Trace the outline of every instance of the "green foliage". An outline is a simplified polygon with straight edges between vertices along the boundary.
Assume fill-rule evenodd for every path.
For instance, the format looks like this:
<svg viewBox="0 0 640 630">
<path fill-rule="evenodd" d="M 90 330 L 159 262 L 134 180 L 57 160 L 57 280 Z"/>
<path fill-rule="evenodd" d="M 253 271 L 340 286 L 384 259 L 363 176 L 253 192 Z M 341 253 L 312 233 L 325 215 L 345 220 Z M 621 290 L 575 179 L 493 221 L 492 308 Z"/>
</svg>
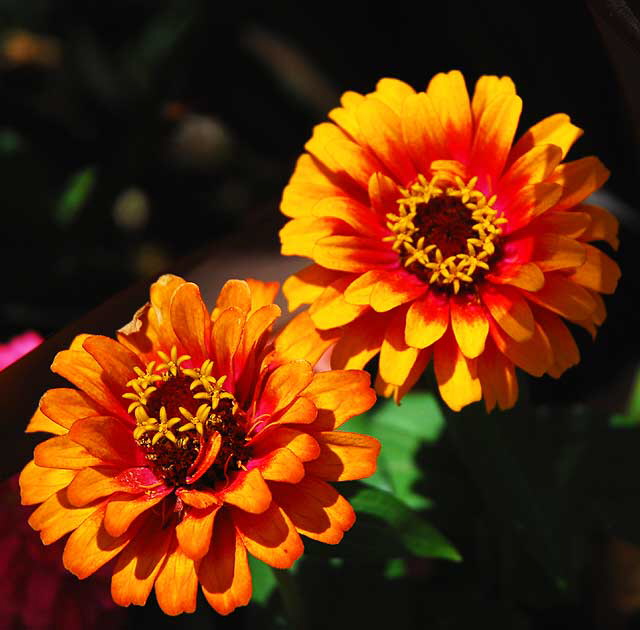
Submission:
<svg viewBox="0 0 640 630">
<path fill-rule="evenodd" d="M 417 510 L 428 507 L 431 503 L 428 498 L 414 490 L 414 485 L 423 475 L 416 457 L 421 447 L 425 445 L 435 443 L 441 435 L 444 428 L 444 417 L 433 394 L 424 392 L 417 392 L 406 395 L 400 406 L 388 400 L 378 405 L 369 413 L 352 420 L 345 425 L 345 430 L 365 433 L 376 437 L 382 444 L 377 473 L 365 482 L 382 489 L 391 491 L 409 506 Z"/>
<path fill-rule="evenodd" d="M 73 222 L 86 203 L 95 186 L 96 174 L 94 167 L 88 167 L 77 172 L 72 176 L 56 207 L 55 216 L 57 223 L 62 226 L 67 226 Z"/>
</svg>

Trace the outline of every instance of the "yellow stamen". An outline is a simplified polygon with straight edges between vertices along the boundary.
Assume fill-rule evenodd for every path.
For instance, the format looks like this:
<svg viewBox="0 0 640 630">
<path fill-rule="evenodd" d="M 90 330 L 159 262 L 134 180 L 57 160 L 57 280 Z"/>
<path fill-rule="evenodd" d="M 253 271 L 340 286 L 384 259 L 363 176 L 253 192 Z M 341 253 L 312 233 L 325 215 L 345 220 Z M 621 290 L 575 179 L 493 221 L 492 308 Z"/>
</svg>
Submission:
<svg viewBox="0 0 640 630">
<path fill-rule="evenodd" d="M 495 240 L 503 233 L 502 226 L 508 221 L 493 208 L 496 201 L 495 195 L 487 199 L 485 195 L 475 188 L 478 178 L 473 176 L 467 183 L 457 175 L 452 176 L 444 172 L 438 172 L 429 181 L 422 175 L 418 176 L 417 181 L 407 189 L 400 188 L 402 196 L 398 201 L 398 211 L 387 215 L 387 226 L 393 234 L 383 239 L 392 243 L 393 249 L 403 255 L 405 268 L 417 263 L 431 272 L 429 279 L 430 284 L 451 285 L 455 294 L 460 291 L 461 283 L 472 283 L 478 269 L 485 271 L 490 270 L 486 260 L 496 252 Z M 449 197 L 458 199 L 469 210 L 469 214 L 474 223 L 471 227 L 476 236 L 467 239 L 466 251 L 445 258 L 438 245 L 426 242 L 415 222 L 420 207 L 439 197 Z"/>
</svg>

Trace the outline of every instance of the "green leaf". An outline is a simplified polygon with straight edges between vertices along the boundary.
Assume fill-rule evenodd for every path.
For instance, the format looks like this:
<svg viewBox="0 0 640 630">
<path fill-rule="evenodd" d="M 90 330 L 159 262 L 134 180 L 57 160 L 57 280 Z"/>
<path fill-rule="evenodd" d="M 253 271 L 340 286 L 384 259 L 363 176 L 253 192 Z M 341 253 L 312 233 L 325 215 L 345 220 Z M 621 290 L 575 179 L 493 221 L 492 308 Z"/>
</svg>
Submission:
<svg viewBox="0 0 640 630">
<path fill-rule="evenodd" d="M 462 559 L 458 551 L 439 531 L 400 500 L 393 495 L 377 488 L 363 488 L 350 498 L 350 502 L 359 516 L 365 514 L 378 519 L 391 528 L 395 537 L 406 549 L 414 555 L 427 558 L 439 558 L 458 562 Z M 376 545 L 378 541 L 372 540 L 371 544 Z"/>
<path fill-rule="evenodd" d="M 96 173 L 94 167 L 88 167 L 74 174 L 71 178 L 64 192 L 60 198 L 56 207 L 55 214 L 56 221 L 62 226 L 66 226 L 72 223 L 80 211 L 84 206 L 95 185 Z"/>
<path fill-rule="evenodd" d="M 391 401 L 386 401 L 367 414 L 354 419 L 345 425 L 345 430 L 365 433 L 376 437 L 382 443 L 382 451 L 379 460 L 377 473 L 364 483 L 385 490 L 393 491 L 401 500 L 414 509 L 422 509 L 431 506 L 429 499 L 416 492 L 414 487 L 424 474 L 416 460 L 419 450 L 425 445 L 437 442 L 444 428 L 444 418 L 434 394 L 422 392 L 414 392 L 404 397 L 400 406 Z"/>
<path fill-rule="evenodd" d="M 256 558 L 249 554 L 248 559 L 251 573 L 253 589 L 252 602 L 265 606 L 277 584 L 272 568 Z"/>
</svg>

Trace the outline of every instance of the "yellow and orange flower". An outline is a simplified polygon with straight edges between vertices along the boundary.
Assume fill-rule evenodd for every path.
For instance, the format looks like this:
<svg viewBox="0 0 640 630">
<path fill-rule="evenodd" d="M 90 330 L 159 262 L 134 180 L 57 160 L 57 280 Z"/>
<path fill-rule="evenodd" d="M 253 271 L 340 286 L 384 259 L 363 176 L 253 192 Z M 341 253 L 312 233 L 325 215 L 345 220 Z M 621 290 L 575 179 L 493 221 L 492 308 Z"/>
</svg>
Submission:
<svg viewBox="0 0 640 630">
<path fill-rule="evenodd" d="M 617 249 L 617 220 L 604 209 L 583 201 L 608 178 L 608 170 L 593 156 L 563 164 L 566 153 L 582 132 L 563 114 L 552 115 L 532 127 L 512 146 L 522 107 L 511 78 L 484 76 L 478 80 L 471 102 L 460 71 L 436 75 L 420 94 L 400 80 L 382 79 L 372 94 L 344 93 L 340 106 L 329 113 L 331 121 L 317 125 L 283 195 L 281 211 L 292 220 L 281 230 L 282 254 L 309 257 L 315 263 L 289 278 L 283 288 L 292 310 L 309 303 L 312 322 L 319 330 L 340 330 L 342 337 L 333 350 L 332 365 L 336 368 L 361 368 L 379 352 L 378 392 L 400 399 L 415 383 L 432 358 L 442 399 L 455 411 L 484 397 L 487 409 L 513 407 L 519 394 L 514 365 L 537 377 L 547 373 L 555 378 L 580 360 L 578 348 L 562 317 L 594 333 L 606 316 L 601 293 L 613 293 L 620 274 L 617 265 L 590 241 L 605 241 Z"/>
<path fill-rule="evenodd" d="M 210 315 L 196 285 L 167 274 L 151 286 L 151 300 L 118 335 L 118 341 L 103 336 L 81 335 L 54 359 L 52 369 L 78 387 L 47 390 L 27 430 L 49 432 L 56 435 L 40 444 L 19 478 L 23 504 L 41 504 L 28 520 L 47 545 L 70 533 L 63 555 L 65 567 L 81 579 L 87 577 L 115 557 L 111 593 L 118 605 L 144 604 L 154 586 L 159 606 L 168 614 L 194 611 L 198 584 L 212 607 L 224 615 L 249 601 L 252 587 L 246 551 L 275 568 L 289 568 L 304 550 L 300 534 L 331 544 L 338 543 L 355 518 L 350 504 L 327 482 L 364 478 L 374 472 L 380 443 L 370 437 L 336 430 L 349 418 L 370 408 L 376 399 L 365 372 L 348 370 L 314 373 L 312 367 L 329 343 L 307 326 L 305 313 L 297 317 L 271 342 L 270 331 L 281 310 L 272 303 L 278 284 L 231 280 L 223 288 Z"/>
</svg>

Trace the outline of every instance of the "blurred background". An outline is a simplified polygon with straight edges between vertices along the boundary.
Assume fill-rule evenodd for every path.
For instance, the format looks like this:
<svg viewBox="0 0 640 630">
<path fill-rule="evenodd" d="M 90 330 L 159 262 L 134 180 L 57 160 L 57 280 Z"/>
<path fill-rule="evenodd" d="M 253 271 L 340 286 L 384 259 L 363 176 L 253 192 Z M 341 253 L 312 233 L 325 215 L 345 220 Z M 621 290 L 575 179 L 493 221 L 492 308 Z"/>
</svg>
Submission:
<svg viewBox="0 0 640 630">
<path fill-rule="evenodd" d="M 375 9 L 370 3 L 214 2 L 203 0 L 0 0 L 0 267 L 4 286 L 0 307 L 0 344 L 27 329 L 49 336 L 133 284 L 147 282 L 166 270 L 185 273 L 197 265 L 261 277 L 278 255 L 279 198 L 314 124 L 323 121 L 344 90 L 372 91 L 378 78 L 391 75 L 423 90 L 432 74 L 458 67 L 465 75 L 470 91 L 480 74 L 511 75 L 525 104 L 520 131 L 549 114 L 565 111 L 586 133 L 569 155 L 570 159 L 596 154 L 613 172 L 598 202 L 612 209 L 621 221 L 621 250 L 616 256 L 624 274 L 617 293 L 606 300 L 610 314 L 595 343 L 577 330 L 583 361 L 557 382 L 545 377 L 531 383 L 530 397 L 538 403 L 566 404 L 578 401 L 617 412 L 625 406 L 639 354 L 640 328 L 633 299 L 640 289 L 634 252 L 640 228 L 637 199 L 640 134 L 640 14 L 634 2 L 424 2 L 411 7 L 394 3 Z M 546 616 L 538 627 L 565 627 L 571 617 Z M 240 613 L 235 623 L 255 619 L 255 613 Z M 432 569 L 418 564 L 412 569 L 418 577 Z"/>
</svg>

